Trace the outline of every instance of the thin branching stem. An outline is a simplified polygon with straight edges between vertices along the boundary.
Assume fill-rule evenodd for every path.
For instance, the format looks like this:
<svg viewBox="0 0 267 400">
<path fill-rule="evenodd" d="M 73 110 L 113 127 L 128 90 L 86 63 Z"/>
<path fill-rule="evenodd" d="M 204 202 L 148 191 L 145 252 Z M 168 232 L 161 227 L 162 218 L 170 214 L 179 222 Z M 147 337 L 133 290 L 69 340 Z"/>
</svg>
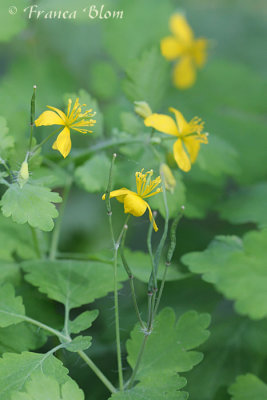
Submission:
<svg viewBox="0 0 267 400">
<path fill-rule="evenodd" d="M 134 277 L 132 272 L 127 261 L 124 253 L 124 249 L 126 234 L 128 227 L 126 223 L 124 226 L 124 230 L 121 241 L 120 252 L 121 257 L 123 265 L 128 276 L 130 284 L 132 298 L 136 314 L 142 329 L 145 329 L 145 326 L 142 320 L 137 301 L 135 290 L 134 281 Z"/>
<path fill-rule="evenodd" d="M 116 154 L 113 154 L 109 175 L 109 178 L 107 188 L 105 195 L 106 206 L 109 224 L 111 238 L 113 245 L 113 256 L 114 278 L 114 299 L 115 321 L 116 348 L 117 350 L 117 363 L 118 369 L 119 387 L 122 392 L 123 390 L 123 374 L 122 365 L 121 348 L 120 337 L 119 314 L 118 287 L 117 271 L 118 269 L 118 250 L 123 233 L 123 228 L 116 242 L 115 237 L 113 226 L 112 217 L 112 212 L 110 200 L 110 194 L 112 186 L 113 170 L 114 165 L 116 157 Z"/>
</svg>

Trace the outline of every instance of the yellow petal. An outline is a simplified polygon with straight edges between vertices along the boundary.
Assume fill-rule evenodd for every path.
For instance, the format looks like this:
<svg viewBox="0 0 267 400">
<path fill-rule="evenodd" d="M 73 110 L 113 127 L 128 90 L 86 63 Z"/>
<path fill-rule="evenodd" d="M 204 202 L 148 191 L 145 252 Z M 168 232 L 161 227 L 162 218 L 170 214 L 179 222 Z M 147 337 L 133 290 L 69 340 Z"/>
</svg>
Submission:
<svg viewBox="0 0 267 400">
<path fill-rule="evenodd" d="M 205 64 L 207 56 L 207 48 L 208 42 L 206 39 L 202 38 L 195 40 L 193 47 L 193 54 L 196 65 L 200 68 Z"/>
<path fill-rule="evenodd" d="M 185 137 L 183 140 L 187 150 L 190 156 L 191 162 L 193 163 L 196 161 L 200 147 L 200 142 L 194 137 Z"/>
<path fill-rule="evenodd" d="M 144 120 L 144 124 L 149 127 L 152 127 L 157 130 L 164 133 L 177 136 L 178 134 L 178 130 L 174 120 L 169 116 L 161 114 L 152 114 Z"/>
<path fill-rule="evenodd" d="M 188 123 L 187 122 L 183 116 L 181 112 L 170 106 L 169 111 L 174 113 L 176 118 L 177 124 L 179 128 L 179 130 L 181 134 L 185 132 L 187 127 L 188 127 Z"/>
<path fill-rule="evenodd" d="M 184 47 L 182 44 L 177 41 L 177 39 L 171 36 L 167 37 L 162 39 L 160 44 L 161 50 L 162 55 L 168 60 L 173 60 L 180 56 L 183 53 Z"/>
<path fill-rule="evenodd" d="M 153 223 L 153 227 L 156 233 L 158 230 L 158 228 L 155 221 L 150 207 L 148 203 L 147 202 L 147 206 L 149 213 L 149 218 L 152 223 Z"/>
<path fill-rule="evenodd" d="M 147 208 L 148 205 L 146 201 L 145 201 L 139 196 L 136 193 L 132 192 L 125 195 L 124 200 L 124 211 L 125 213 L 129 213 L 137 217 L 142 216 L 145 212 Z"/>
<path fill-rule="evenodd" d="M 175 160 L 181 170 L 188 172 L 191 168 L 191 164 L 188 156 L 183 146 L 182 140 L 180 139 L 179 139 L 174 143 L 173 147 L 173 151 Z"/>
<path fill-rule="evenodd" d="M 68 127 L 65 127 L 58 136 L 52 147 L 54 150 L 58 150 L 63 156 L 65 159 L 69 153 L 71 149 L 71 142 L 70 135 L 70 131 Z"/>
<path fill-rule="evenodd" d="M 182 57 L 182 59 L 175 65 L 173 75 L 174 84 L 177 88 L 182 89 L 186 89 L 190 87 L 195 83 L 196 77 L 195 67 L 193 64 L 191 57 L 187 56 L 186 57 Z"/>
<path fill-rule="evenodd" d="M 119 202 L 123 202 L 124 201 L 124 197 L 129 193 L 135 193 L 133 192 L 132 192 L 126 188 L 120 188 L 122 189 L 115 190 L 110 192 L 110 198 L 112 198 L 116 197 L 116 198 Z M 102 200 L 105 200 L 106 196 L 105 193 L 102 197 Z"/>
<path fill-rule="evenodd" d="M 44 111 L 35 121 L 35 125 L 38 126 L 42 126 L 42 125 L 46 126 L 53 125 L 64 125 L 64 121 L 61 119 L 59 115 L 52 111 Z"/>
<path fill-rule="evenodd" d="M 49 106 L 47 106 L 47 107 L 55 112 L 61 117 L 64 122 L 66 121 L 67 117 L 65 113 L 59 109 L 55 107 Z"/>
<path fill-rule="evenodd" d="M 185 17 L 182 15 L 177 13 L 173 15 L 170 19 L 170 29 L 173 34 L 181 41 L 185 43 L 191 43 L 194 37 L 193 32 L 191 28 L 188 24 Z"/>
</svg>

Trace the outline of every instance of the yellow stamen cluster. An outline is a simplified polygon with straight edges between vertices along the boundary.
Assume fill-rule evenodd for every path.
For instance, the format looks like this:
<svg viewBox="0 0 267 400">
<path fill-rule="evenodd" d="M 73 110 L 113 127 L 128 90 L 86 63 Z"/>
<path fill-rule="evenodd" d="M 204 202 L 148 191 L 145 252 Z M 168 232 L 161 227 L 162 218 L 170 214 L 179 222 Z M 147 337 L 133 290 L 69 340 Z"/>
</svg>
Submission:
<svg viewBox="0 0 267 400">
<path fill-rule="evenodd" d="M 155 188 L 161 183 L 161 179 L 159 175 L 156 179 L 155 179 L 151 181 L 151 178 L 153 174 L 153 170 L 151 170 L 145 173 L 143 173 L 144 169 L 143 168 L 140 172 L 136 172 L 135 177 L 136 177 L 136 181 L 137 193 L 141 198 L 147 198 L 152 196 L 162 191 L 162 188 Z"/>
<path fill-rule="evenodd" d="M 91 127 L 97 122 L 90 117 L 94 117 L 96 113 L 91 109 L 88 110 L 83 113 L 82 112 L 82 107 L 86 107 L 86 104 L 80 105 L 79 103 L 79 99 L 77 98 L 71 111 L 72 100 L 70 99 L 68 100 L 68 104 L 67 115 L 65 115 L 65 125 L 77 131 L 84 133 L 93 132 L 86 128 L 87 127 Z"/>
</svg>

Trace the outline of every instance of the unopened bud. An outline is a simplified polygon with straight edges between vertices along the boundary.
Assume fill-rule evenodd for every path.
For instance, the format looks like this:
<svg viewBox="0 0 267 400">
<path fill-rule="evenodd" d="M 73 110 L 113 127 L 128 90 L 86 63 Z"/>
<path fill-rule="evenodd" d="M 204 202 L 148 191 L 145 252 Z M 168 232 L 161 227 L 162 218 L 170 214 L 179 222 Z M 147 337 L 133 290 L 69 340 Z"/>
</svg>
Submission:
<svg viewBox="0 0 267 400">
<path fill-rule="evenodd" d="M 160 173 L 163 174 L 165 183 L 165 188 L 171 192 L 172 193 L 173 193 L 176 186 L 176 181 L 173 175 L 171 170 L 167 164 L 163 163 L 160 167 Z"/>
<path fill-rule="evenodd" d="M 143 118 L 145 119 L 145 118 L 149 117 L 152 113 L 152 111 L 148 103 L 144 101 L 136 101 L 134 102 L 135 106 L 134 109 L 136 114 L 137 114 Z"/>
<path fill-rule="evenodd" d="M 26 182 L 27 182 L 29 178 L 29 174 L 28 163 L 27 161 L 24 161 L 21 166 L 20 170 L 18 174 L 18 183 L 21 188 L 23 187 Z"/>
</svg>

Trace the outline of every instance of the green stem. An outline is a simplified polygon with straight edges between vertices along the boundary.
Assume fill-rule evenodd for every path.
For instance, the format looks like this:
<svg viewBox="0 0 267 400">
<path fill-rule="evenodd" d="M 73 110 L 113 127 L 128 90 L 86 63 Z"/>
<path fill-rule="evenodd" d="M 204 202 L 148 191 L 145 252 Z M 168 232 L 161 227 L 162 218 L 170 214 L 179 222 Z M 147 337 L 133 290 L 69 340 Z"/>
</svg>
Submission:
<svg viewBox="0 0 267 400">
<path fill-rule="evenodd" d="M 140 136 L 140 137 L 131 138 L 119 139 L 112 139 L 101 142 L 96 144 L 92 146 L 87 150 L 82 152 L 79 154 L 75 155 L 70 159 L 66 159 L 62 161 L 62 165 L 66 165 L 70 163 L 70 162 L 81 163 L 85 161 L 93 154 L 98 152 L 102 150 L 108 149 L 113 147 L 127 144 L 138 143 L 144 145 L 144 136 Z M 158 138 L 150 138 L 148 137 L 145 143 L 145 144 L 154 143 L 160 143 L 162 139 Z"/>
<path fill-rule="evenodd" d="M 40 247 L 38 238 L 37 233 L 35 228 L 31 227 L 29 228 L 31 228 L 33 243 L 37 257 L 40 259 L 42 258 L 41 250 Z"/>
<path fill-rule="evenodd" d="M 148 291 L 153 291 L 153 287 L 155 290 L 157 287 L 157 281 L 155 267 L 153 252 L 152 247 L 152 240 L 153 224 L 151 223 L 148 230 L 147 243 L 147 245 L 150 257 L 151 262 L 152 270 L 149 281 L 148 286 Z M 156 212 L 154 212 L 153 214 L 154 220 L 156 217 Z"/>
<path fill-rule="evenodd" d="M 56 221 L 54 231 L 53 231 L 51 244 L 49 258 L 50 260 L 54 260 L 56 258 L 58 245 L 60 234 L 61 225 L 63 217 L 64 212 L 69 195 L 72 184 L 72 180 L 71 178 L 67 184 L 66 184 L 63 195 L 63 200 L 59 210 L 59 215 Z"/>
<path fill-rule="evenodd" d="M 141 362 L 145 348 L 147 340 L 149 336 L 150 335 L 146 334 L 143 339 L 143 341 L 141 347 L 139 351 L 138 357 L 133 371 L 130 379 L 128 384 L 128 388 L 131 389 L 134 383 L 135 378 Z"/>
<path fill-rule="evenodd" d="M 118 294 L 117 273 L 117 259 L 118 251 L 114 249 L 114 296 L 115 318 L 115 329 L 116 337 L 117 359 L 118 368 L 119 382 L 119 386 L 121 391 L 123 391 L 123 376 L 122 369 L 121 348 L 120 337 L 119 316 L 119 309 Z"/>
<path fill-rule="evenodd" d="M 80 356 L 86 363 L 97 376 L 112 394 L 116 392 L 116 389 L 112 384 L 101 371 L 87 355 L 82 351 L 78 351 L 78 353 Z"/>
<path fill-rule="evenodd" d="M 34 148 L 32 153 L 31 156 L 32 158 L 33 156 L 39 149 L 40 148 L 56 134 L 64 128 L 61 127 L 59 128 L 54 131 L 49 135 L 39 144 Z"/>
<path fill-rule="evenodd" d="M 118 369 L 119 387 L 122 392 L 123 390 L 123 375 L 122 368 L 121 347 L 120 338 L 119 315 L 118 287 L 117 279 L 118 257 L 118 250 L 123 232 L 124 226 L 121 233 L 116 243 L 115 238 L 113 227 L 112 218 L 112 212 L 110 200 L 110 194 L 112 186 L 113 169 L 116 157 L 116 155 L 114 152 L 112 160 L 109 174 L 109 178 L 107 188 L 105 195 L 106 206 L 108 218 L 111 237 L 113 245 L 114 256 L 113 260 L 114 274 L 114 299 L 115 321 L 116 348 L 117 350 L 117 361 Z"/>
<path fill-rule="evenodd" d="M 183 216 L 184 206 L 181 206 L 181 211 L 174 220 L 171 227 L 170 236 L 170 245 L 167 253 L 167 257 L 165 265 L 164 273 L 162 279 L 158 297 L 157 300 L 154 310 L 154 317 L 157 313 L 157 312 L 161 299 L 164 287 L 166 280 L 168 268 L 170 266 L 174 251 L 175 251 L 176 245 L 176 231 L 178 224 L 182 217 Z"/>
<path fill-rule="evenodd" d="M 28 152 L 31 152 L 33 137 L 34 124 L 35 116 L 35 109 L 36 91 L 36 85 L 34 85 L 33 88 L 33 92 L 31 100 L 31 106 L 30 123 L 30 136 L 29 143 Z"/>
<path fill-rule="evenodd" d="M 139 321 L 140 325 L 143 330 L 145 329 L 145 326 L 142 320 L 137 301 L 134 284 L 134 277 L 131 270 L 125 257 L 124 250 L 125 241 L 127 229 L 128 228 L 126 224 L 124 226 L 124 230 L 121 241 L 120 251 L 122 262 L 129 279 L 131 291 L 132 298 L 136 314 Z"/>
<path fill-rule="evenodd" d="M 65 252 L 61 252 L 57 251 L 57 257 L 63 259 L 72 259 L 77 260 L 96 261 L 100 262 L 113 264 L 113 262 L 103 257 L 102 259 L 100 256 L 92 254 L 80 253 Z"/>
<path fill-rule="evenodd" d="M 56 336 L 65 342 L 71 342 L 71 338 L 70 337 L 51 327 L 36 320 L 29 317 L 17 314 L 13 314 L 11 315 L 16 316 L 27 322 L 39 327 L 48 332 Z M 82 351 L 77 351 L 80 356 L 87 364 L 91 369 L 98 377 L 102 382 L 109 390 L 111 393 L 115 393 L 116 391 L 115 387 L 112 384 L 87 355 Z M 65 346 L 61 344 L 55 348 L 56 350 Z M 12 313 L 8 313 L 9 315 Z"/>
</svg>

